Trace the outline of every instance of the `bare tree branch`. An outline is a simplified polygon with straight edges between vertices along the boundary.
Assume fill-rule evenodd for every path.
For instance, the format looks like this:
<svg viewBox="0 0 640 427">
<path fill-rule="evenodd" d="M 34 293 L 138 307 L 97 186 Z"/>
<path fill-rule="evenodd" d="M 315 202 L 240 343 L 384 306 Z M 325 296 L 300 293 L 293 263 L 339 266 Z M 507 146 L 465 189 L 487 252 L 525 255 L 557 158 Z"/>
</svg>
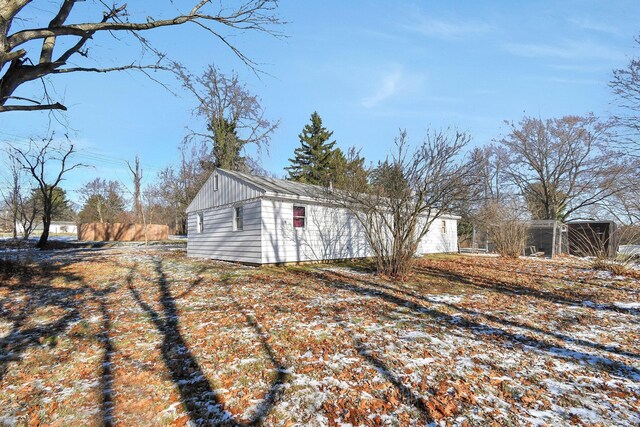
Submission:
<svg viewBox="0 0 640 427">
<path fill-rule="evenodd" d="M 247 57 L 222 34 L 223 29 L 238 31 L 257 31 L 278 36 L 272 27 L 282 23 L 274 14 L 278 0 L 246 0 L 232 7 L 206 0 L 195 1 L 189 12 L 162 19 L 147 16 L 145 21 L 134 22 L 136 17 L 130 15 L 126 4 L 109 6 L 102 1 L 102 17 L 94 22 L 74 23 L 66 22 L 76 14 L 71 12 L 81 4 L 76 0 L 58 0 L 57 11 L 47 26 L 23 29 L 11 33 L 11 23 L 18 19 L 32 0 L 0 0 L 0 69 L 5 71 L 0 77 L 0 107 L 0 111 L 64 110 L 59 102 L 44 102 L 44 96 L 39 106 L 24 108 L 20 105 L 6 105 L 16 90 L 24 84 L 50 75 L 74 72 L 105 72 L 129 70 L 145 71 L 150 69 L 163 70 L 170 68 L 159 63 L 153 64 L 134 63 L 114 67 L 84 66 L 65 67 L 72 57 L 88 56 L 87 43 L 98 32 L 130 34 L 140 42 L 144 49 L 153 52 L 161 62 L 167 58 L 138 33 L 140 32 L 192 23 L 196 24 L 222 43 L 255 72 L 257 64 Z M 37 60 L 31 42 L 36 40 L 43 40 Z M 55 60 L 57 46 L 68 46 Z M 57 43 L 61 36 L 67 43 Z M 95 7 L 83 3 L 84 8 Z M 79 38 L 76 42 L 72 42 L 73 38 Z"/>
</svg>

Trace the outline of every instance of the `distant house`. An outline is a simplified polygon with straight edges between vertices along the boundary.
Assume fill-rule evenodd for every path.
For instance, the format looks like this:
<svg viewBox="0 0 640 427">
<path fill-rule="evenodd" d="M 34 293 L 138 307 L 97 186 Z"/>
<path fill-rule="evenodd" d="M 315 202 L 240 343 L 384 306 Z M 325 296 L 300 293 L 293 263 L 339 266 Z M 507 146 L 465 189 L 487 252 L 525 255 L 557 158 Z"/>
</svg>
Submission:
<svg viewBox="0 0 640 427">
<path fill-rule="evenodd" d="M 77 223 L 70 221 L 52 221 L 50 225 L 49 232 L 52 234 L 77 234 Z M 32 234 L 40 234 L 43 230 L 43 225 L 40 221 L 33 229 Z M 16 221 L 17 232 L 20 234 L 24 232 L 24 228 L 22 224 Z"/>
<path fill-rule="evenodd" d="M 189 256 L 257 264 L 282 263 L 368 257 L 372 254 L 361 225 L 356 218 L 345 209 L 327 202 L 325 198 L 312 196 L 320 193 L 322 187 L 225 170 L 217 168 L 212 174 L 188 207 L 188 235 L 187 252 Z M 457 251 L 457 216 L 448 215 L 438 218 L 419 245 L 418 254 Z"/>
</svg>

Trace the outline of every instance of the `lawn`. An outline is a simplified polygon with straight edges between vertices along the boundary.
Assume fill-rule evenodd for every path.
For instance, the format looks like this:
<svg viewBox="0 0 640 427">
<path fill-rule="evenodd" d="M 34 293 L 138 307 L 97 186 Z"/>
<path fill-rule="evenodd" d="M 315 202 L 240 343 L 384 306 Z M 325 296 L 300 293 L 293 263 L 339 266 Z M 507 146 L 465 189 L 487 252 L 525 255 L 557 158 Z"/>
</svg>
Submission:
<svg viewBox="0 0 640 427">
<path fill-rule="evenodd" d="M 592 270 L 581 260 L 505 259 L 455 255 L 426 257 L 418 262 L 415 274 L 403 282 L 393 282 L 370 273 L 365 263 L 256 268 L 186 258 L 182 250 L 160 246 L 148 248 L 117 246 L 101 248 L 80 248 L 37 253 L 16 250 L 0 253 L 0 259 L 20 258 L 25 266 L 0 280 L 0 425 L 126 425 L 248 425 L 262 423 L 269 426 L 542 425 L 640 425 L 640 280 Z"/>
</svg>

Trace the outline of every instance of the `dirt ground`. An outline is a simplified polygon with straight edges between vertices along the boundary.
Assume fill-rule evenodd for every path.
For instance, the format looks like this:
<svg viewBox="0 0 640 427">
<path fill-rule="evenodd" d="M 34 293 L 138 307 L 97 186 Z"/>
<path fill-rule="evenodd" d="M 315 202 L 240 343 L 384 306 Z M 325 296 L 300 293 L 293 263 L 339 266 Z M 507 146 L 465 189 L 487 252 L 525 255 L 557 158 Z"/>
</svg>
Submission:
<svg viewBox="0 0 640 427">
<path fill-rule="evenodd" d="M 187 258 L 181 245 L 117 245 L 105 247 L 82 247 L 38 252 L 23 248 L 0 249 L 0 261 L 5 275 L 0 279 L 0 425 L 106 426 L 209 425 L 336 426 L 640 425 L 640 281 L 591 269 L 582 260 L 505 259 L 464 255 L 429 256 L 418 261 L 414 275 L 403 282 L 393 282 L 372 274 L 365 262 L 258 268 Z"/>
</svg>

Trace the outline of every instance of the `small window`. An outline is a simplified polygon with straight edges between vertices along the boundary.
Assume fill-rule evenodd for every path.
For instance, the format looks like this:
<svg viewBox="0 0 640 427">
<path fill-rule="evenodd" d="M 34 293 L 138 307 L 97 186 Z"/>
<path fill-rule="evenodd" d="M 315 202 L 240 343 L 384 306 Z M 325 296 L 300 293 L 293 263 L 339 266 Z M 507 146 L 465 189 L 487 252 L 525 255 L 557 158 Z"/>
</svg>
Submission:
<svg viewBox="0 0 640 427">
<path fill-rule="evenodd" d="M 219 188 L 218 174 L 214 174 L 213 179 L 213 183 L 214 191 L 217 191 Z"/>
<path fill-rule="evenodd" d="M 203 214 L 202 212 L 198 212 L 197 215 L 197 233 L 202 233 L 204 229 L 204 221 Z"/>
<path fill-rule="evenodd" d="M 304 228 L 305 226 L 305 220 L 306 208 L 303 206 L 295 206 L 294 204 L 293 209 L 293 227 L 296 228 Z"/>
<path fill-rule="evenodd" d="M 243 206 L 236 206 L 234 210 L 234 229 L 238 231 L 243 230 Z"/>
<path fill-rule="evenodd" d="M 441 232 L 442 234 L 446 234 L 447 232 L 447 225 L 445 220 L 442 220 L 441 223 Z"/>
</svg>

